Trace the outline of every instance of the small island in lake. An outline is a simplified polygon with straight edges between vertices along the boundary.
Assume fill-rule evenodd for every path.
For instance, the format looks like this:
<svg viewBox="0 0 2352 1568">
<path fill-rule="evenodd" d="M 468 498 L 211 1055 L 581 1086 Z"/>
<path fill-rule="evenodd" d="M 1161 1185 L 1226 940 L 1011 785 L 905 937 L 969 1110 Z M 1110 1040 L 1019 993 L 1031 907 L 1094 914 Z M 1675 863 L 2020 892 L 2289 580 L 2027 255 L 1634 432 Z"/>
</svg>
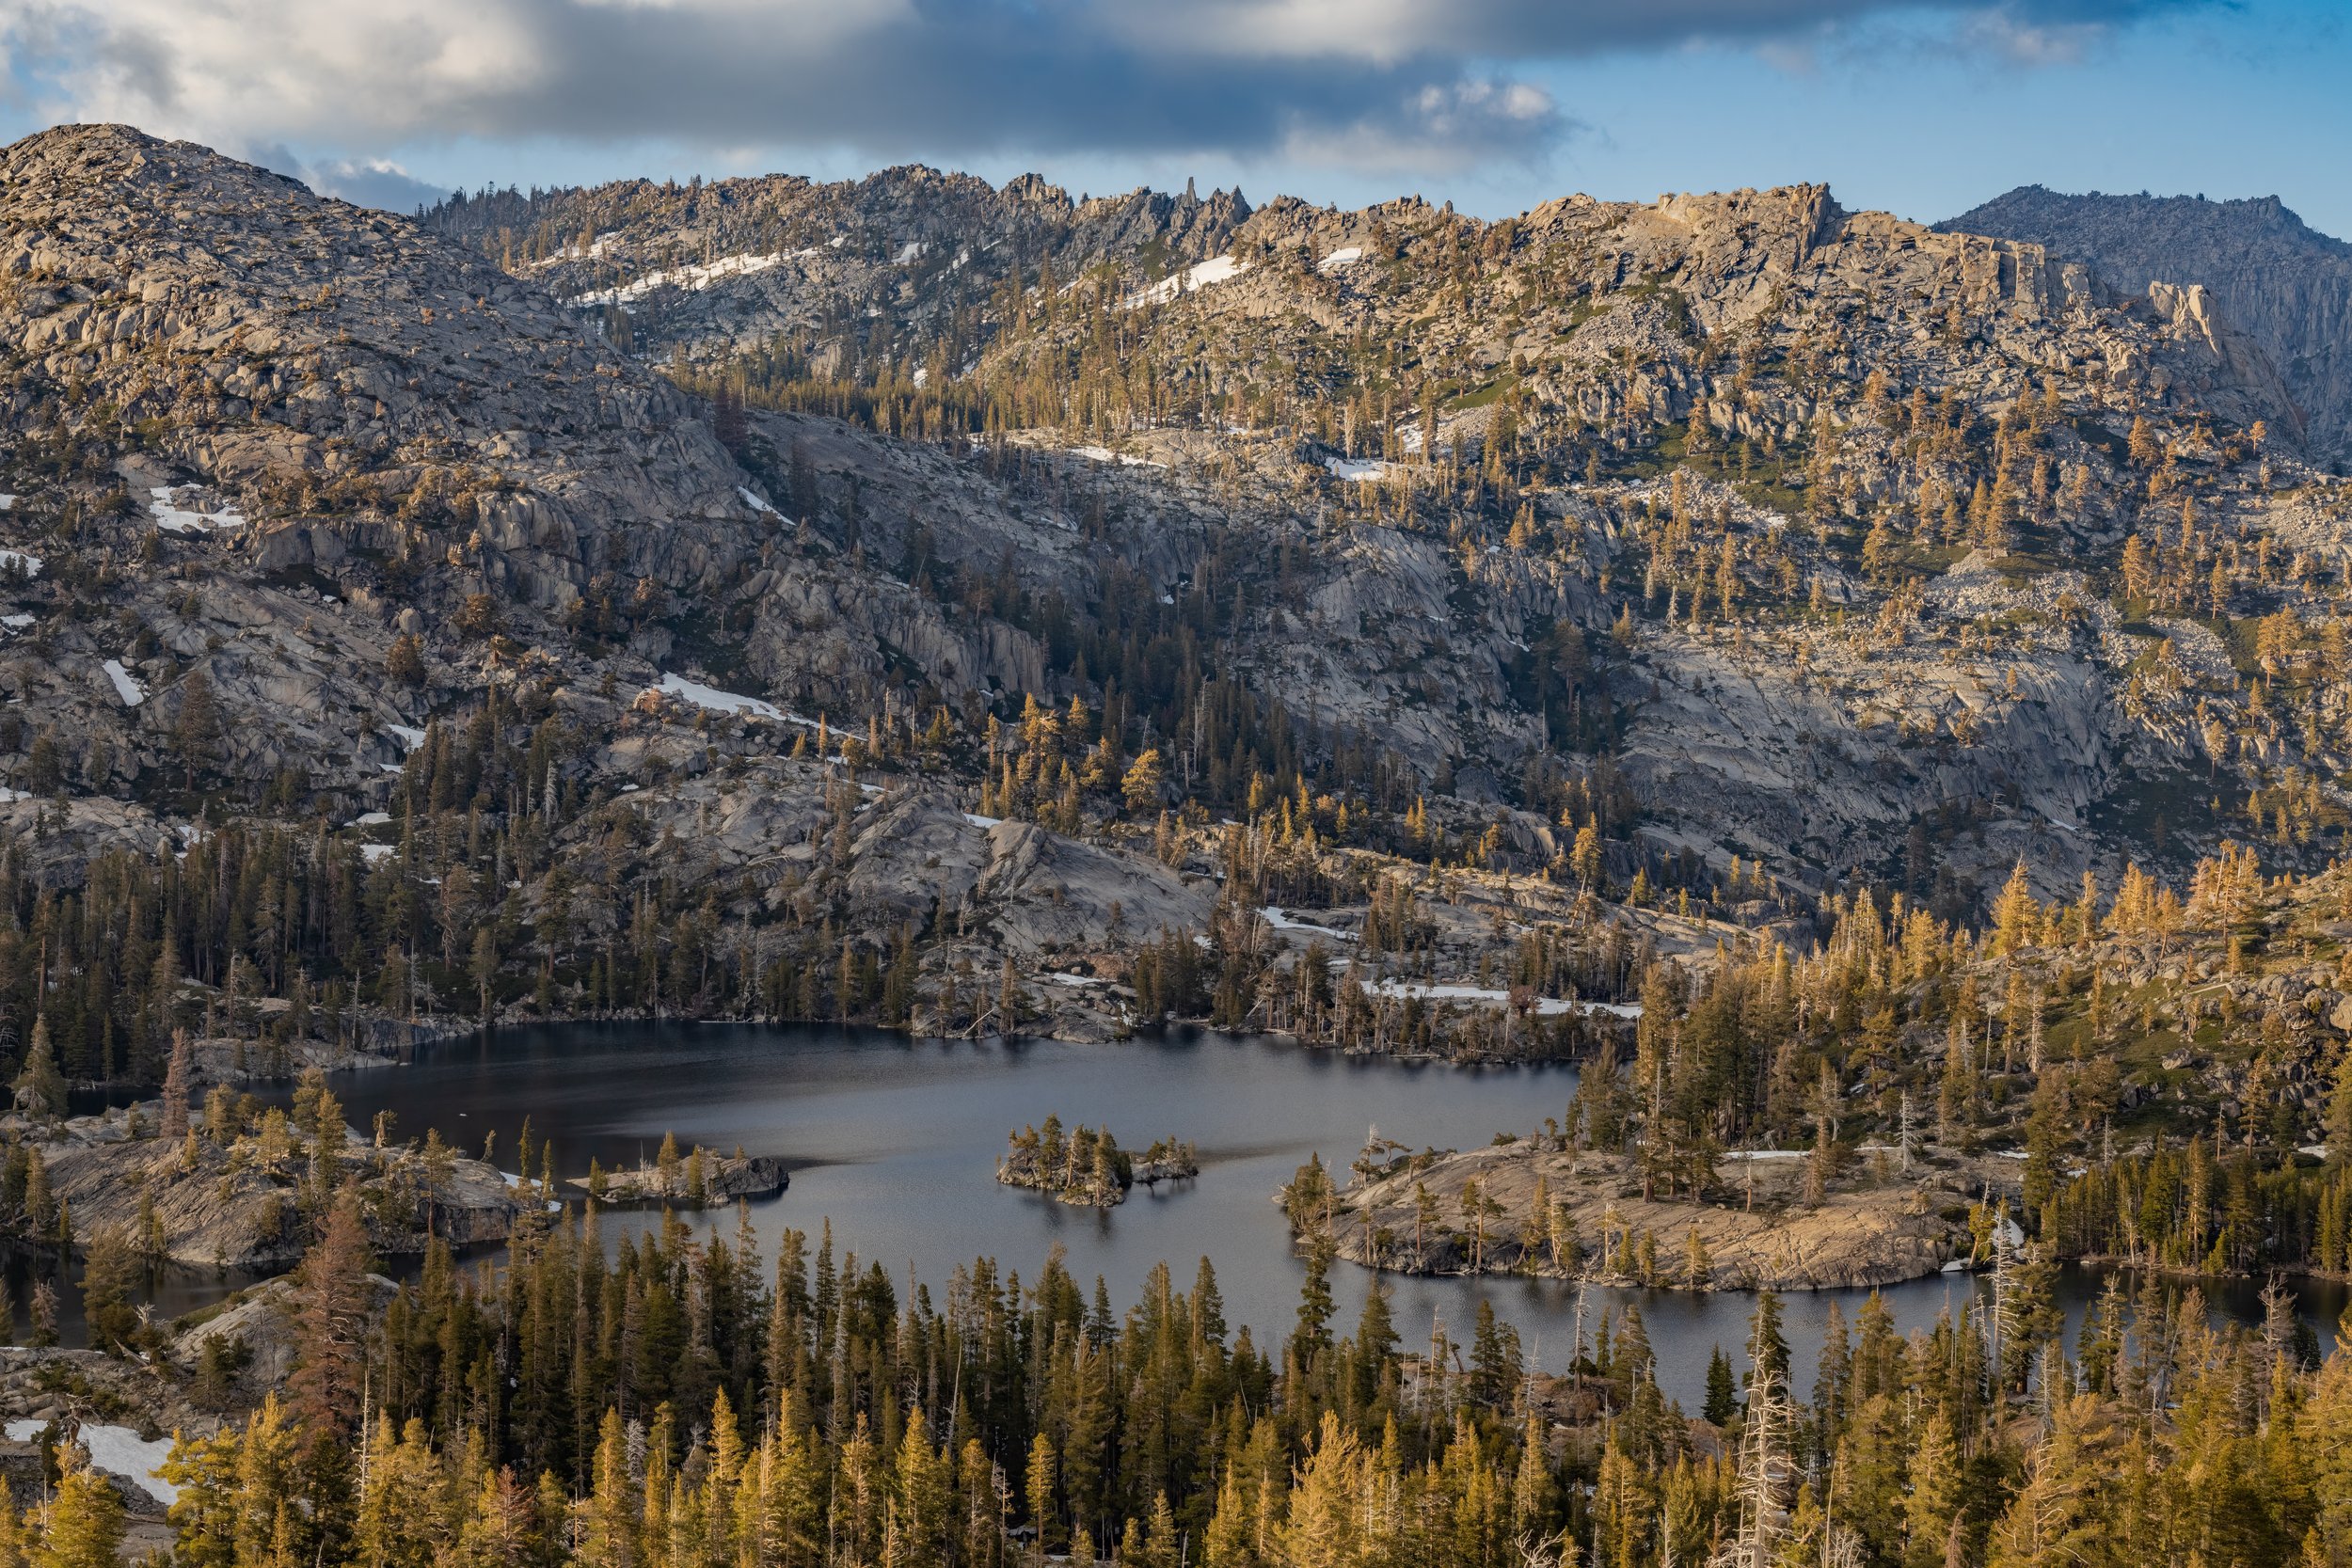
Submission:
<svg viewBox="0 0 2352 1568">
<path fill-rule="evenodd" d="M 1049 1114 L 1041 1129 L 1033 1125 L 1009 1134 L 1009 1151 L 997 1164 L 998 1182 L 1041 1191 L 1069 1204 L 1105 1208 L 1121 1203 L 1134 1183 L 1154 1184 L 1161 1180 L 1193 1177 L 1200 1172 L 1196 1145 L 1168 1138 L 1158 1139 L 1138 1156 L 1120 1148 L 1111 1132 L 1081 1125 L 1066 1132 L 1058 1116 Z"/>
<path fill-rule="evenodd" d="M 781 1160 L 772 1156 L 747 1156 L 739 1146 L 731 1157 L 695 1146 L 681 1159 L 674 1134 L 666 1133 L 657 1159 L 632 1169 L 621 1168 L 607 1172 L 593 1159 L 587 1178 L 571 1180 L 570 1185 L 584 1189 L 592 1199 L 606 1205 L 663 1204 L 699 1208 L 738 1198 L 771 1196 L 788 1186 L 788 1176 Z"/>
</svg>

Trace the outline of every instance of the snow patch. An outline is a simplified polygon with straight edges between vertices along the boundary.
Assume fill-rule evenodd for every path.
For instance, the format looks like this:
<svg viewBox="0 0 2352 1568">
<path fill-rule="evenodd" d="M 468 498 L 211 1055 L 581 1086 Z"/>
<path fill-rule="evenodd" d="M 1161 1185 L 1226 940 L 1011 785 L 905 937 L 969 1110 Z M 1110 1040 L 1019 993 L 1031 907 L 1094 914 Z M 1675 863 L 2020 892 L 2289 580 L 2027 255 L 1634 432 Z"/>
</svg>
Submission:
<svg viewBox="0 0 2352 1568">
<path fill-rule="evenodd" d="M 147 692 L 143 685 L 130 673 L 119 659 L 107 659 L 101 665 L 125 706 L 137 706 L 146 699 Z"/>
<path fill-rule="evenodd" d="M 712 261 L 654 271 L 628 283 L 576 295 L 567 302 L 574 307 L 621 305 L 642 298 L 659 289 L 669 287 L 690 292 L 704 290 L 725 278 L 751 276 L 770 270 L 788 261 L 814 255 L 813 249 L 755 255 L 748 254 L 722 258 Z"/>
<path fill-rule="evenodd" d="M 155 1499 L 167 1504 L 178 1501 L 178 1488 L 161 1478 L 159 1472 L 173 1446 L 172 1439 L 141 1440 L 133 1430 L 122 1426 L 83 1424 L 77 1437 L 95 1469 L 130 1480 Z M 38 1418 L 17 1418 L 6 1422 L 5 1433 L 9 1441 L 23 1443 L 34 1441 L 50 1422 Z"/>
<path fill-rule="evenodd" d="M 389 813 L 380 810 L 367 812 L 355 818 L 345 826 L 356 827 L 366 827 L 390 824 L 392 818 Z"/>
<path fill-rule="evenodd" d="M 1347 481 L 1378 481 L 1388 477 L 1390 466 L 1386 461 L 1375 459 L 1351 459 L 1327 456 L 1323 465 L 1337 478 Z"/>
<path fill-rule="evenodd" d="M 963 813 L 963 818 L 968 824 L 985 830 L 1000 824 L 1001 818 L 983 816 L 976 813 Z"/>
<path fill-rule="evenodd" d="M 400 739 L 406 751 L 413 752 L 425 742 L 427 733 L 421 729 L 396 724 L 386 724 L 385 729 Z"/>
<path fill-rule="evenodd" d="M 757 514 L 781 518 L 782 515 L 773 506 L 752 491 L 748 487 L 738 485 L 737 490 L 741 499 Z"/>
<path fill-rule="evenodd" d="M 19 612 L 0 616 L 0 627 L 5 627 L 11 631 L 21 631 L 34 625 L 37 618 L 32 613 Z"/>
<path fill-rule="evenodd" d="M 365 863 L 373 864 L 390 857 L 397 852 L 395 847 L 376 844 L 365 844 L 359 847 Z"/>
<path fill-rule="evenodd" d="M 1375 995 L 1391 998 L 1469 1002 L 1502 1005 L 1509 1000 L 1505 990 L 1463 985 L 1396 981 L 1391 979 L 1374 982 L 1366 988 Z M 1598 1014 L 1625 1020 L 1638 1019 L 1642 1013 L 1641 1005 L 1538 998 L 1534 1010 L 1540 1016 L 1555 1017 L 1576 1012 L 1589 1016 Z"/>
<path fill-rule="evenodd" d="M 1335 250 L 1322 259 L 1318 265 L 1318 270 L 1327 273 L 1351 265 L 1360 261 L 1363 253 L 1360 246 L 1349 245 Z"/>
<path fill-rule="evenodd" d="M 1352 942 L 1359 940 L 1356 934 L 1295 919 L 1288 915 L 1277 906 L 1268 905 L 1263 907 L 1259 912 L 1275 928 L 1280 930 L 1295 930 L 1327 937 L 1336 941 Z"/>
<path fill-rule="evenodd" d="M 179 490 L 197 487 L 160 485 L 151 488 L 150 510 L 160 529 L 180 533 L 195 533 L 239 529 L 246 527 L 246 517 L 225 504 L 218 511 L 209 512 L 180 508 L 173 499 Z"/>
<path fill-rule="evenodd" d="M 1166 464 L 1129 454 L 1120 453 L 1099 445 L 1087 445 L 1065 449 L 1073 455 L 1100 463 L 1156 468 L 1166 468 Z"/>
<path fill-rule="evenodd" d="M 0 548 L 0 569 L 11 568 L 21 564 L 28 578 L 38 578 L 42 568 L 44 559 L 20 550 Z"/>
<path fill-rule="evenodd" d="M 786 716 L 776 706 L 760 699 L 722 691 L 671 673 L 664 675 L 656 689 L 665 694 L 676 696 L 696 706 L 711 711 L 740 714 L 748 717 L 780 721 Z"/>
<path fill-rule="evenodd" d="M 894 259 L 895 264 L 903 265 L 909 264 L 921 256 L 925 247 L 921 241 L 907 241 L 900 248 Z"/>
<path fill-rule="evenodd" d="M 19 498 L 14 494 L 0 494 L 0 512 L 12 511 L 15 500 Z"/>
<path fill-rule="evenodd" d="M 1180 294 L 1232 279 L 1247 270 L 1247 264 L 1229 254 L 1206 260 L 1129 295 L 1122 303 L 1128 309 L 1175 299 Z"/>
</svg>

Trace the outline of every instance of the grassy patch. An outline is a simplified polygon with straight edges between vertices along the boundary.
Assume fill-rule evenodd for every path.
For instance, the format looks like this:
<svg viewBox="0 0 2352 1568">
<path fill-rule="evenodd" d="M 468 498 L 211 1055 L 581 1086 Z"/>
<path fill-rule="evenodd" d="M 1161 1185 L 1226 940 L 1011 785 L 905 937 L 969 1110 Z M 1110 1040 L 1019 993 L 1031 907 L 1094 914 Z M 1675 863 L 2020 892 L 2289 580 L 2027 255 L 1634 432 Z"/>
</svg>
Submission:
<svg viewBox="0 0 2352 1568">
<path fill-rule="evenodd" d="M 1506 373 L 1476 388 L 1454 395 L 1447 399 L 1442 406 L 1449 412 L 1468 411 L 1489 406 L 1503 395 L 1516 388 L 1519 379 L 1516 374 Z"/>
</svg>

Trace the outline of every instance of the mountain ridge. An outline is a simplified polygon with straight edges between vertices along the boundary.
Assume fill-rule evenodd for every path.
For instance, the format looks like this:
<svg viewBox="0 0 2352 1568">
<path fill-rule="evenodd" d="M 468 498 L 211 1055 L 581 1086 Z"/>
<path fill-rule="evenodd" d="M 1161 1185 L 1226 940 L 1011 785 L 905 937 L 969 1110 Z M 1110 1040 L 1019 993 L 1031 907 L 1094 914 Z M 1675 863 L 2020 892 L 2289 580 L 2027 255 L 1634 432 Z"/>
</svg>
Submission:
<svg viewBox="0 0 2352 1568">
<path fill-rule="evenodd" d="M 2089 263 L 2120 291 L 2143 293 L 2153 282 L 2204 285 L 2229 318 L 2259 342 L 2278 364 L 2293 397 L 2311 420 L 2314 449 L 2340 468 L 2352 455 L 2352 360 L 2341 348 L 2352 327 L 2352 244 L 2311 229 L 2276 196 L 2219 201 L 2195 197 L 2067 195 L 2031 184 L 2020 187 L 1935 227 L 1946 231 L 1980 232 L 2037 243 Z"/>
<path fill-rule="evenodd" d="M 2022 859 L 2044 896 L 2140 863 L 2179 873 L 2252 823 L 2280 866 L 2316 865 L 2340 839 L 2346 694 L 2333 637 L 2348 498 L 2303 465 L 2266 365 L 2197 290 L 2122 296 L 2041 247 L 1844 211 L 1820 185 L 1609 204 L 1570 197 L 1492 225 L 1407 199 L 1344 214 L 1289 198 L 1087 202 L 927 173 L 831 188 L 753 182 L 780 205 L 680 230 L 690 186 L 606 229 L 564 207 L 547 255 L 485 225 L 469 241 L 327 200 L 194 147 L 81 126 L 0 150 L 0 341 L 13 373 L 5 547 L 43 564 L 8 584 L 0 752 L 27 877 L 56 890 L 231 824 L 326 880 L 352 876 L 402 919 L 360 927 L 366 975 L 542 1011 L 645 1005 L 866 1016 L 955 1033 L 1012 1013 L 1085 1036 L 1169 1010 L 1248 1019 L 1307 943 L 1385 927 L 1390 889 L 1433 876 L 1427 981 L 1468 999 L 1450 1034 L 1472 1040 L 1513 927 L 1571 929 L 1544 982 L 1621 1000 L 1639 955 L 1804 934 L 1817 903 L 1865 883 L 1972 921 Z M 975 202 L 995 216 L 947 255 L 920 248 Z M 793 265 L 720 267 L 722 242 L 787 248 Z M 1103 988 L 1035 978 L 1064 963 Z"/>
</svg>

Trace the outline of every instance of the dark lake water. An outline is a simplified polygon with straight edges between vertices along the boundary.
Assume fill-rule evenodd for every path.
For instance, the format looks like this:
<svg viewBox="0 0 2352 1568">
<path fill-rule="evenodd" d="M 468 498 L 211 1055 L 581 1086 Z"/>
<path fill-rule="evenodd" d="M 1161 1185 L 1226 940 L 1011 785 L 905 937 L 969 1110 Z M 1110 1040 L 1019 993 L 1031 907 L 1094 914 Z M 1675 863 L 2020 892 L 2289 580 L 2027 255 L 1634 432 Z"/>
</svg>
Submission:
<svg viewBox="0 0 2352 1568">
<path fill-rule="evenodd" d="M 1262 1344 L 1289 1331 L 1303 1274 L 1273 1194 L 1312 1152 L 1343 1170 L 1373 1127 L 1412 1148 L 1482 1146 L 1502 1131 L 1529 1134 L 1564 1113 L 1577 1080 L 1570 1068 L 1472 1067 L 1337 1054 L 1265 1037 L 1197 1033 L 1117 1045 L 922 1041 L 855 1028 L 620 1024 L 516 1029 L 425 1051 L 413 1065 L 337 1075 L 333 1086 L 357 1128 L 389 1110 L 400 1139 L 432 1129 L 473 1153 L 495 1130 L 499 1163 L 507 1169 L 525 1117 L 567 1175 L 650 1158 L 667 1132 L 681 1145 L 783 1156 L 793 1171 L 787 1192 L 750 1206 L 768 1259 L 787 1226 L 816 1235 L 830 1218 L 838 1248 L 939 1287 L 958 1263 L 986 1253 L 1029 1278 L 1057 1242 L 1082 1284 L 1101 1275 L 1122 1311 L 1156 1261 L 1167 1260 L 1184 1288 L 1204 1254 L 1216 1267 L 1230 1323 L 1249 1324 Z M 1740 1346 L 1754 1302 L 1744 1294 L 1580 1289 L 1559 1281 L 1388 1277 L 1398 1331 L 1410 1343 L 1426 1338 L 1434 1315 L 1465 1341 L 1480 1297 L 1518 1326 L 1531 1359 L 1552 1370 L 1565 1367 L 1578 1328 L 1637 1303 L 1658 1354 L 1661 1386 L 1695 1409 L 1711 1348 Z M 1127 1148 L 1168 1134 L 1198 1143 L 1203 1170 L 1196 1180 L 1136 1192 L 1114 1211 L 1081 1210 L 995 1183 L 993 1170 L 1009 1131 L 1048 1116 L 1109 1128 Z M 1850 1324 L 1867 1291 L 1790 1294 L 1784 1310 L 1801 1390 L 1808 1386 L 1828 1305 L 1838 1300 Z M 1902 1327 L 1926 1326 L 1979 1284 L 1954 1275 L 1883 1291 Z M 2325 1345 L 2344 1301 L 2341 1288 L 2309 1286 L 2303 1303 Z M 1372 1275 L 1343 1262 L 1333 1282 L 1347 1328 Z M 2257 1315 L 2254 1285 L 2211 1287 L 2217 1311 Z M 2076 1271 L 2065 1282 L 2071 1319 L 2077 1319 L 2096 1282 Z M 207 1284 L 180 1278 L 164 1311 L 196 1306 Z M 640 1211 L 607 1215 L 607 1236 L 660 1221 Z M 700 1217 L 731 1233 L 732 1210 Z"/>
</svg>

